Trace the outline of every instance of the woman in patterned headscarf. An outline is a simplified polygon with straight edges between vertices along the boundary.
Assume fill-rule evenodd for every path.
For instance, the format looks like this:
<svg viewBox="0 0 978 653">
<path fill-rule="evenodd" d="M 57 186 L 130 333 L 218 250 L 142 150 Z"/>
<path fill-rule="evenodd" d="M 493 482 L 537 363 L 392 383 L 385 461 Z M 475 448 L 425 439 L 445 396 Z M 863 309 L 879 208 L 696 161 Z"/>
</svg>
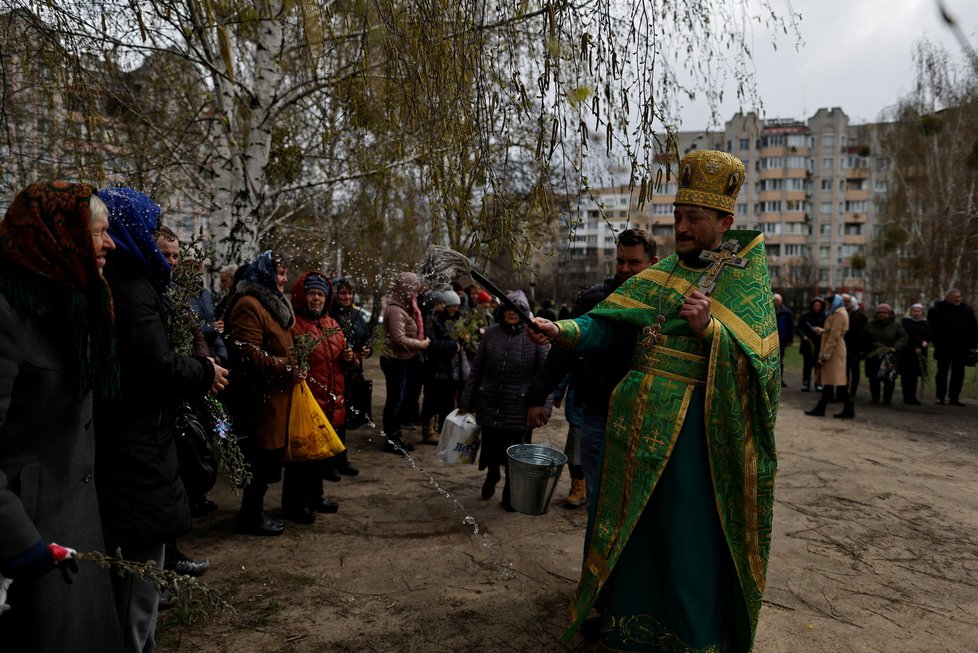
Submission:
<svg viewBox="0 0 978 653">
<path fill-rule="evenodd" d="M 23 651 L 122 651 L 122 642 L 107 570 L 84 563 L 70 585 L 52 571 L 58 563 L 53 541 L 85 552 L 105 549 L 93 476 L 95 443 L 92 425 L 92 395 L 104 398 L 119 392 L 119 371 L 115 357 L 111 296 L 100 274 L 107 252 L 113 249 L 106 208 L 89 185 L 58 182 L 33 184 L 16 195 L 0 227 L 0 575 L 14 579 L 9 592 L 10 615 L 0 615 L 0 642 Z"/>
<path fill-rule="evenodd" d="M 118 329 L 117 339 L 121 374 L 120 400 L 95 403 L 95 419 L 97 439 L 96 482 L 108 551 L 121 550 L 125 559 L 141 562 L 153 560 L 162 566 L 165 543 L 190 530 L 190 513 L 186 492 L 181 481 L 173 431 L 177 408 L 184 401 L 220 391 L 226 386 L 226 370 L 204 356 L 194 357 L 181 355 L 171 351 L 164 323 L 162 295 L 170 280 L 170 269 L 156 245 L 154 234 L 159 227 L 161 209 L 150 198 L 132 189 L 114 188 L 98 193 L 109 209 L 109 232 L 117 246 L 108 256 L 104 273 L 113 293 Z M 159 592 L 154 583 L 129 575 L 112 577 L 127 650 L 145 651 L 154 649 Z"/>
<path fill-rule="evenodd" d="M 242 450 L 252 470 L 252 481 L 244 488 L 241 506 L 234 525 L 235 532 L 260 536 L 279 536 L 285 528 L 281 521 L 271 519 L 264 511 L 264 497 L 270 483 L 281 480 L 281 460 L 285 449 L 293 386 L 301 380 L 302 374 L 294 358 L 293 340 L 290 331 L 295 322 L 292 305 L 284 293 L 288 275 L 285 263 L 271 251 L 266 251 L 249 264 L 228 303 L 225 329 L 230 365 L 236 375 L 229 402 L 237 436 L 242 438 Z"/>
</svg>

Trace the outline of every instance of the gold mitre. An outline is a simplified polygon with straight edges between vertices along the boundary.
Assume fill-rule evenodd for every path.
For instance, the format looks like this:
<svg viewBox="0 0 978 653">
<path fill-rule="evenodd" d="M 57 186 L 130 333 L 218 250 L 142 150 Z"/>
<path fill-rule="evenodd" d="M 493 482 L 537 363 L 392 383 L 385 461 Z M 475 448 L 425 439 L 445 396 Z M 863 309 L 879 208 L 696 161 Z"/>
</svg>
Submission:
<svg viewBox="0 0 978 653">
<path fill-rule="evenodd" d="M 736 200 L 745 177 L 745 166 L 739 158 L 724 152 L 713 150 L 698 150 L 685 155 L 680 162 L 679 169 L 678 189 L 674 203 L 698 206 L 714 209 L 731 214 L 735 212 Z"/>
</svg>

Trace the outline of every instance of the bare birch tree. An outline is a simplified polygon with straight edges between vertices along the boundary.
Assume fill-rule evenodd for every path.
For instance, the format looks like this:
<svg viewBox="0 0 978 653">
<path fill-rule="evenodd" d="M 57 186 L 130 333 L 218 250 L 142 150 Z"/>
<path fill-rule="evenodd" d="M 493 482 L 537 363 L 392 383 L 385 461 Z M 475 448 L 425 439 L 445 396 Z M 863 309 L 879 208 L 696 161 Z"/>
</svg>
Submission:
<svg viewBox="0 0 978 653">
<path fill-rule="evenodd" d="M 595 0 L 579 3 L 562 0 L 370 0 L 366 2 L 292 0 L 10 0 L 40 17 L 61 38 L 64 60 L 104 61 L 110 69 L 128 70 L 159 52 L 185 60 L 205 95 L 202 106 L 184 106 L 175 125 L 156 124 L 151 111 L 139 112 L 157 143 L 174 143 L 172 162 L 182 161 L 181 184 L 207 205 L 221 260 L 243 260 L 255 253 L 264 234 L 313 206 L 335 206 L 356 196 L 360 182 L 382 173 L 421 181 L 431 232 L 483 258 L 526 250 L 528 219 L 552 213 L 554 173 L 571 176 L 574 189 L 587 185 L 588 149 L 600 133 L 608 154 L 623 161 L 632 185 L 650 187 L 658 132 L 676 118 L 684 102 L 706 101 L 716 113 L 726 81 L 733 81 L 739 100 L 756 105 L 749 64 L 755 24 L 774 32 L 792 31 L 795 16 L 763 2 L 740 0 Z M 278 146 L 296 158 L 291 178 L 269 175 Z M 163 134 L 173 128 L 195 140 Z M 384 219 L 401 219 L 395 205 Z"/>
<path fill-rule="evenodd" d="M 932 301 L 942 297 L 947 288 L 958 287 L 971 294 L 978 289 L 978 143 L 978 73 L 966 66 L 956 65 L 945 50 L 923 41 L 917 48 L 917 87 L 898 104 L 881 138 L 884 160 L 889 168 L 890 181 L 881 214 L 875 249 L 877 277 L 873 285 L 885 296 L 907 305 L 916 301 Z"/>
</svg>

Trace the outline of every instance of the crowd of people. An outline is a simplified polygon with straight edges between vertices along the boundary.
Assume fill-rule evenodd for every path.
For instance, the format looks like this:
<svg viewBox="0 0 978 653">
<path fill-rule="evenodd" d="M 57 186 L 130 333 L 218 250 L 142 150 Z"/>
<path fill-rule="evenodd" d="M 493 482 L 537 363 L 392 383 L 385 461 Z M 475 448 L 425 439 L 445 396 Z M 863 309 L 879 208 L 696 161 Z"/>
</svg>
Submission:
<svg viewBox="0 0 978 653">
<path fill-rule="evenodd" d="M 482 499 L 493 499 L 501 482 L 501 508 L 514 510 L 506 449 L 548 422 L 554 405 L 563 403 L 570 426 L 565 448 L 572 482 L 565 506 L 588 506 L 584 569 L 572 606 L 572 627 L 616 650 L 678 642 L 693 650 L 750 650 L 757 624 L 769 547 L 776 456 L 773 431 L 783 379 L 784 351 L 798 336 L 804 363 L 802 390 L 822 393 L 810 415 L 824 415 L 829 402 L 843 403 L 839 418 L 852 418 L 862 362 L 874 403 L 890 404 L 898 375 L 906 404 L 916 404 L 930 349 L 935 352 L 937 402 L 959 405 L 965 365 L 973 364 L 978 336 L 974 313 L 953 289 L 927 312 L 917 303 L 901 321 L 885 302 L 866 320 L 855 298 L 834 292 L 814 300 L 798 321 L 771 288 L 760 233 L 733 230 L 733 209 L 746 172 L 740 160 L 720 152 L 699 150 L 681 161 L 675 212 L 676 252 L 660 262 L 652 235 L 637 228 L 618 233 L 616 273 L 579 294 L 573 308 L 534 307 L 520 289 L 497 298 L 475 285 L 431 287 L 411 271 L 396 275 L 376 340 L 354 299 L 357 288 L 349 277 L 308 270 L 290 274 L 287 261 L 271 251 L 219 270 L 220 289 L 212 295 L 155 201 L 137 191 L 58 182 L 33 184 L 15 196 L 0 227 L 0 574 L 19 619 L 0 618 L 0 641 L 30 642 L 34 650 L 152 652 L 159 610 L 173 601 L 149 579 L 74 562 L 68 549 L 102 551 L 192 576 L 204 573 L 209 563 L 186 555 L 176 546 L 196 518 L 218 508 L 182 459 L 185 425 L 193 417 L 215 433 L 222 423 L 206 406 L 225 408 L 246 469 L 233 530 L 245 536 L 276 536 L 341 509 L 326 494 L 327 482 L 360 474 L 347 451 L 323 460 L 286 460 L 294 393 L 305 385 L 342 443 L 350 429 L 372 423 L 372 383 L 364 373 L 364 361 L 376 354 L 385 381 L 382 451 L 404 455 L 419 445 L 437 445 L 449 413 L 473 413 L 481 429 Z M 268 488 L 281 480 L 281 521 L 265 511 Z M 750 274 L 724 273 L 726 262 L 751 269 Z M 708 264 L 703 252 L 713 252 L 721 263 Z"/>
<path fill-rule="evenodd" d="M 973 309 L 963 302 L 960 290 L 952 287 L 926 311 L 921 303 L 912 304 L 903 319 L 898 319 L 891 304 L 883 302 L 876 304 L 874 318 L 867 317 L 856 297 L 848 294 L 831 292 L 810 302 L 808 308 L 796 321 L 778 293 L 774 297 L 783 362 L 784 353 L 797 336 L 803 362 L 801 391 L 822 392 L 818 404 L 806 414 L 823 417 L 828 402 L 837 401 L 843 404 L 843 410 L 834 417 L 851 418 L 855 416 L 853 402 L 864 373 L 869 386 L 871 404 L 891 405 L 898 378 L 901 386 L 903 404 L 922 405 L 921 381 L 933 378 L 936 404 L 964 406 L 961 396 L 966 366 L 975 366 L 978 347 L 978 323 Z M 932 356 L 937 368 L 932 372 L 929 363 Z"/>
</svg>

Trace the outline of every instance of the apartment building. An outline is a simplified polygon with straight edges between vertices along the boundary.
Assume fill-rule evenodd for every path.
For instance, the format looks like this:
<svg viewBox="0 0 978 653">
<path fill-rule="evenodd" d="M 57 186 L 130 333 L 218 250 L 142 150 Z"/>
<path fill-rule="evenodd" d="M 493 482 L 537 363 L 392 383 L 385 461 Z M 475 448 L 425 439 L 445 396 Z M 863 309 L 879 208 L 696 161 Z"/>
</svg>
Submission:
<svg viewBox="0 0 978 653">
<path fill-rule="evenodd" d="M 754 114 L 737 114 L 725 124 L 723 132 L 680 132 L 677 150 L 679 156 L 694 149 L 720 149 L 740 157 L 748 172 L 738 200 L 735 225 L 764 232 L 773 286 L 782 291 L 814 292 L 834 288 L 849 291 L 861 297 L 868 291 L 872 260 L 867 254 L 874 235 L 878 198 L 887 191 L 887 159 L 879 154 L 878 125 L 853 125 L 840 107 L 818 109 L 808 120 L 786 119 L 761 120 Z M 576 274 L 590 272 L 591 284 L 613 271 L 614 234 L 628 226 L 648 229 L 656 238 L 661 256 L 673 252 L 673 201 L 677 190 L 674 176 L 676 156 L 663 158 L 655 171 L 659 182 L 644 207 L 638 205 L 638 189 L 629 192 L 627 188 L 601 189 L 567 204 L 571 227 L 566 248 L 568 262 L 561 268 Z"/>
</svg>

